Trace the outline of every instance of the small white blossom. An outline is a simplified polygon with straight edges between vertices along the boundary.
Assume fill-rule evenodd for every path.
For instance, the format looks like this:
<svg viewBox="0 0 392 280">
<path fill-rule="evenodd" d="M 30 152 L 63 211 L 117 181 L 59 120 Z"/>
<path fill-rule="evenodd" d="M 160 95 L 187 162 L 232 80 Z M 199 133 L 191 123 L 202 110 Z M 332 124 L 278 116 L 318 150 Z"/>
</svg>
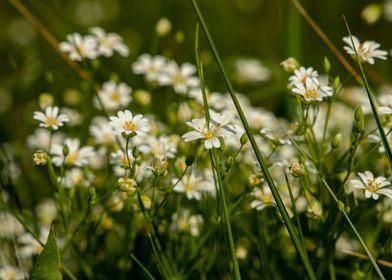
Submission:
<svg viewBox="0 0 392 280">
<path fill-rule="evenodd" d="M 126 133 L 124 134 L 129 135 L 135 134 L 138 135 L 142 135 L 149 131 L 148 120 L 140 114 L 133 116 L 129 109 L 124 111 L 120 111 L 117 113 L 117 117 L 115 116 L 110 117 L 110 121 L 109 123 L 118 134 Z"/>
<path fill-rule="evenodd" d="M 370 64 L 374 64 L 375 60 L 373 59 L 378 58 L 383 60 L 387 60 L 387 51 L 379 50 L 380 44 L 376 42 L 372 41 L 365 41 L 364 43 L 360 43 L 360 42 L 356 36 L 351 36 L 351 39 L 348 35 L 347 37 L 343 37 L 343 41 L 348 45 L 344 47 L 347 53 L 356 58 L 356 51 L 361 62 L 367 62 Z M 352 42 L 351 40 L 352 37 Z"/>
<path fill-rule="evenodd" d="M 219 137 L 234 136 L 236 133 L 235 127 L 227 125 L 227 121 L 225 117 L 221 115 L 216 115 L 214 114 L 211 118 L 209 125 L 205 119 L 193 119 L 192 121 L 185 123 L 196 130 L 185 133 L 182 137 L 185 142 L 193 141 L 199 139 L 203 139 L 205 148 L 208 149 L 215 148 L 219 148 L 220 144 Z"/>
<path fill-rule="evenodd" d="M 109 124 L 108 120 L 105 118 L 101 117 L 97 117 L 92 120 L 92 123 L 89 128 L 90 132 L 94 139 L 97 144 L 109 145 L 115 142 L 115 136 L 112 128 Z"/>
<path fill-rule="evenodd" d="M 119 109 L 121 107 L 127 107 L 132 100 L 131 94 L 132 90 L 127 84 L 123 83 L 118 83 L 118 84 L 114 81 L 108 81 L 103 84 L 101 89 L 98 91 L 98 95 L 102 102 L 102 104 L 106 110 L 110 110 L 111 111 Z M 99 107 L 102 105 L 98 103 Z"/>
<path fill-rule="evenodd" d="M 289 77 L 289 87 L 292 87 L 298 84 L 305 84 L 308 79 L 313 80 L 317 82 L 318 82 L 318 72 L 311 67 L 307 68 L 306 68 L 302 66 L 298 69 L 294 70 L 294 74 L 293 75 Z"/>
<path fill-rule="evenodd" d="M 98 27 L 94 27 L 90 29 L 90 31 L 96 38 L 98 42 L 98 53 L 106 57 L 111 57 L 115 51 L 117 52 L 124 57 L 129 55 L 129 49 L 123 42 L 123 38 L 117 34 L 115 33 L 106 33 L 102 28 Z"/>
<path fill-rule="evenodd" d="M 295 86 L 292 90 L 293 92 L 303 96 L 304 100 L 309 102 L 316 101 L 322 101 L 323 98 L 333 95 L 333 91 L 331 87 L 327 86 L 320 86 L 319 82 L 317 80 L 313 79 L 306 79 L 306 80 L 305 84 L 301 83 L 295 84 Z"/>
<path fill-rule="evenodd" d="M 159 77 L 166 67 L 166 58 L 160 55 L 152 56 L 149 54 L 143 54 L 138 57 L 136 62 L 133 63 L 132 68 L 133 72 L 136 74 L 141 74 L 145 75 L 146 79 L 149 81 L 157 81 Z"/>
<path fill-rule="evenodd" d="M 235 64 L 236 68 L 236 72 L 238 81 L 246 83 L 247 82 L 253 83 L 262 82 L 269 80 L 271 76 L 271 73 L 269 69 L 265 67 L 262 63 L 257 60 L 253 59 L 238 59 Z"/>
<path fill-rule="evenodd" d="M 72 60 L 81 61 L 83 58 L 94 59 L 99 55 L 97 48 L 97 42 L 96 38 L 90 35 L 84 36 L 78 33 L 74 33 L 67 36 L 67 41 L 59 43 L 60 50 L 69 54 L 69 58 Z"/>
<path fill-rule="evenodd" d="M 55 166 L 61 166 L 63 163 L 70 166 L 75 165 L 73 166 L 81 167 L 88 164 L 91 157 L 95 155 L 93 147 L 88 146 L 80 147 L 80 139 L 72 139 L 68 138 L 64 140 L 64 145 L 53 145 L 51 152 L 53 156 L 52 160 Z M 64 157 L 63 151 L 66 144 L 68 148 L 68 154 Z"/>
<path fill-rule="evenodd" d="M 34 134 L 27 137 L 27 144 L 32 148 L 42 149 L 48 152 L 50 141 L 52 145 L 60 144 L 63 142 L 64 136 L 60 132 L 52 133 L 51 137 L 51 132 L 46 129 L 42 128 L 37 128 L 34 132 Z"/>
<path fill-rule="evenodd" d="M 251 207 L 256 209 L 256 210 L 260 211 L 264 209 L 269 206 L 275 206 L 275 201 L 271 191 L 269 187 L 265 185 L 264 184 L 262 188 L 256 188 L 252 191 L 251 195 L 252 195 L 254 199 L 252 200 L 250 205 Z"/>
<path fill-rule="evenodd" d="M 189 232 L 192 236 L 196 237 L 200 235 L 200 228 L 203 223 L 203 219 L 201 215 L 192 215 L 188 209 L 183 209 L 178 212 L 173 214 L 172 217 L 172 222 L 173 220 L 171 227 L 170 227 L 172 231 L 180 233 L 185 232 Z"/>
<path fill-rule="evenodd" d="M 28 273 L 16 267 L 8 265 L 2 265 L 0 268 L 0 279 L 5 280 L 21 280 L 28 279 Z"/>
<path fill-rule="evenodd" d="M 210 184 L 210 182 L 205 180 L 203 176 L 199 175 L 194 175 L 196 174 L 192 173 L 188 175 L 185 175 L 177 185 L 173 189 L 175 192 L 184 193 L 189 200 L 193 199 L 200 200 L 202 196 L 202 192 L 208 191 L 211 189 Z M 174 184 L 179 180 L 176 178 L 172 180 L 173 185 Z"/>
<path fill-rule="evenodd" d="M 81 168 L 73 168 L 67 171 L 66 171 L 64 179 L 64 185 L 66 188 L 70 188 L 82 186 L 89 186 L 91 181 L 93 177 L 91 176 L 86 176 Z"/>
<path fill-rule="evenodd" d="M 60 127 L 63 126 L 64 123 L 69 121 L 69 120 L 68 116 L 63 114 L 59 114 L 59 108 L 55 106 L 54 107 L 50 106 L 45 108 L 45 113 L 39 112 L 34 112 L 33 118 L 37 120 L 41 121 L 40 126 L 41 127 L 49 128 L 55 130 L 56 130 Z"/>
<path fill-rule="evenodd" d="M 391 185 L 391 183 L 384 177 L 380 176 L 374 179 L 374 175 L 369 171 L 365 171 L 364 173 L 358 172 L 358 176 L 360 177 L 360 180 L 355 179 L 351 180 L 350 181 L 353 187 L 356 188 L 365 190 L 365 197 L 368 198 L 372 197 L 372 198 L 376 200 L 378 199 L 380 194 L 387 196 L 387 197 L 392 198 L 392 190 L 385 187 Z"/>
<path fill-rule="evenodd" d="M 171 85 L 176 93 L 187 93 L 190 89 L 199 86 L 199 80 L 197 77 L 193 76 L 196 72 L 196 67 L 189 63 L 185 63 L 180 66 L 174 61 L 168 62 L 164 72 L 161 73 L 158 78 L 158 83 L 163 86 L 167 85 Z"/>
</svg>

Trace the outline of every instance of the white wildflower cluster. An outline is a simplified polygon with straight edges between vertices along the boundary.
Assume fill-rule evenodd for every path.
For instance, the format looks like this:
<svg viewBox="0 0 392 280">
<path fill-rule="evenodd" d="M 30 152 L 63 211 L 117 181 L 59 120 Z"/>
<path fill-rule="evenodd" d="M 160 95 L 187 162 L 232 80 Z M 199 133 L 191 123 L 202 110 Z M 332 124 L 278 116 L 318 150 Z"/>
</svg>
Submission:
<svg viewBox="0 0 392 280">
<path fill-rule="evenodd" d="M 366 41 L 362 43 L 359 40 L 356 36 L 348 36 L 343 38 L 343 41 L 347 44 L 344 48 L 349 55 L 356 59 L 357 57 L 362 62 L 367 62 L 370 64 L 375 64 L 375 58 L 386 60 L 387 58 L 388 52 L 383 50 L 379 50 L 380 44 L 374 41 Z"/>
<path fill-rule="evenodd" d="M 94 27 L 89 30 L 91 34 L 83 36 L 81 34 L 77 33 L 70 34 L 66 36 L 67 41 L 61 42 L 59 46 L 60 50 L 64 52 L 68 53 L 70 60 L 82 61 L 84 59 L 94 59 L 100 56 L 109 57 L 113 56 L 114 52 L 118 53 L 122 56 L 129 56 L 129 49 L 123 42 L 122 37 L 115 33 L 106 33 L 102 28 L 98 27 Z"/>
</svg>

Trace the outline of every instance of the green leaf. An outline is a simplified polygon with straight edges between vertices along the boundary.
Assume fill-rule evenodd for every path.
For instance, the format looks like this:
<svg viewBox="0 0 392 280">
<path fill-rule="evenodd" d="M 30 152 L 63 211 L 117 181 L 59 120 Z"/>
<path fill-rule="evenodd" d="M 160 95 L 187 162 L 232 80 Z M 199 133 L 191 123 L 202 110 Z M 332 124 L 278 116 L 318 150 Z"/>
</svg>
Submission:
<svg viewBox="0 0 392 280">
<path fill-rule="evenodd" d="M 55 233 L 55 229 L 54 224 L 52 224 L 48 238 L 43 250 L 40 254 L 32 270 L 30 279 L 34 280 L 37 279 L 44 279 L 53 280 L 62 279 L 62 275 L 60 271 L 61 266 L 60 255 L 59 251 L 57 247 Z"/>
</svg>

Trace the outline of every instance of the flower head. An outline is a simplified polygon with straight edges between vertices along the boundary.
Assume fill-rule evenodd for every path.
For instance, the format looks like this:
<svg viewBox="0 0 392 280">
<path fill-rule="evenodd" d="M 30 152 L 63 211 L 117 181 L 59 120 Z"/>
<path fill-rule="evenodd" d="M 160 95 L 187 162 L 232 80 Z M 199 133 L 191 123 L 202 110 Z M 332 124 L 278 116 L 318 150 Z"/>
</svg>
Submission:
<svg viewBox="0 0 392 280">
<path fill-rule="evenodd" d="M 53 164 L 60 167 L 63 163 L 69 166 L 76 166 L 80 167 L 88 164 L 90 158 L 95 155 L 94 149 L 89 146 L 80 147 L 80 139 L 75 139 L 68 138 L 64 140 L 64 145 L 53 145 L 51 152 L 53 156 Z M 64 147 L 66 146 L 68 151 L 64 156 Z"/>
<path fill-rule="evenodd" d="M 348 35 L 347 37 L 343 37 L 343 41 L 347 44 L 344 48 L 348 54 L 356 58 L 356 51 L 361 62 L 367 62 L 374 65 L 375 60 L 373 59 L 378 58 L 383 60 L 387 60 L 387 51 L 379 50 L 380 44 L 373 41 L 365 41 L 364 43 L 360 43 L 360 42 L 356 36 L 351 36 L 351 39 Z"/>
<path fill-rule="evenodd" d="M 209 125 L 205 119 L 194 119 L 186 124 L 194 129 L 194 131 L 186 132 L 182 137 L 185 142 L 193 141 L 199 139 L 203 139 L 205 148 L 210 149 L 214 147 L 219 149 L 220 145 L 219 137 L 223 137 L 235 135 L 236 131 L 234 127 L 227 125 L 226 118 L 220 115 L 216 115 L 211 118 Z"/>
<path fill-rule="evenodd" d="M 302 66 L 301 67 L 295 70 L 293 75 L 289 77 L 289 87 L 292 87 L 298 84 L 305 84 L 308 79 L 313 80 L 316 82 L 318 82 L 318 72 L 311 67 L 307 68 L 306 68 Z"/>
<path fill-rule="evenodd" d="M 320 86 L 318 80 L 312 79 L 306 79 L 306 80 L 305 84 L 301 83 L 295 84 L 295 86 L 292 90 L 293 92 L 303 96 L 304 100 L 309 102 L 316 101 L 322 101 L 323 98 L 330 96 L 332 96 L 333 92 L 332 93 L 332 88 L 328 86 Z"/>
<path fill-rule="evenodd" d="M 69 58 L 72 60 L 80 61 L 85 58 L 94 59 L 99 55 L 97 48 L 97 40 L 94 36 L 88 35 L 83 37 L 80 33 L 74 33 L 67 36 L 67 41 L 59 43 L 60 50 L 69 54 Z"/>
<path fill-rule="evenodd" d="M 176 191 L 174 192 L 184 193 L 189 200 L 193 199 L 200 200 L 201 198 L 202 192 L 208 191 L 212 188 L 210 186 L 210 182 L 205 180 L 203 176 L 194 174 L 194 173 L 189 174 L 191 175 L 185 175 L 177 185 L 176 184 L 173 190 Z M 178 180 L 179 179 L 175 179 L 174 178 L 173 183 L 174 185 Z"/>
<path fill-rule="evenodd" d="M 174 61 L 170 61 L 167 65 L 165 70 L 158 78 L 158 83 L 161 85 L 169 85 L 173 86 L 175 93 L 187 93 L 189 89 L 199 86 L 199 79 L 192 75 L 196 73 L 196 67 L 189 63 L 185 63 L 180 66 Z"/>
<path fill-rule="evenodd" d="M 374 179 L 374 175 L 369 171 L 365 171 L 364 173 L 358 172 L 358 176 L 360 177 L 360 180 L 354 179 L 350 181 L 353 187 L 360 189 L 364 189 L 365 191 L 365 197 L 368 198 L 372 197 L 372 198 L 376 200 L 378 199 L 380 194 L 387 196 L 391 198 L 392 198 L 392 190 L 385 187 L 390 185 L 391 183 L 384 177 L 380 176 Z"/>
<path fill-rule="evenodd" d="M 126 107 L 132 100 L 131 94 L 132 90 L 127 84 L 123 83 L 118 83 L 118 84 L 114 81 L 109 81 L 104 83 L 101 89 L 98 93 L 98 96 L 101 98 L 102 104 L 107 110 L 115 110 L 121 107 Z"/>
<path fill-rule="evenodd" d="M 110 117 L 110 121 L 109 123 L 118 134 L 123 134 L 130 135 L 134 134 L 138 135 L 142 135 L 149 130 L 148 124 L 148 120 L 140 114 L 133 116 L 129 109 L 124 111 L 120 111 L 117 113 L 117 117 L 115 116 Z"/>
<path fill-rule="evenodd" d="M 257 60 L 253 59 L 240 59 L 236 61 L 236 72 L 239 82 L 244 82 L 244 83 L 248 82 L 252 83 L 263 82 L 269 80 L 271 76 L 271 73 L 269 69 L 265 67 L 262 63 Z"/>
<path fill-rule="evenodd" d="M 117 34 L 115 33 L 106 33 L 102 28 L 98 27 L 94 27 L 90 29 L 90 31 L 96 39 L 98 42 L 98 53 L 106 57 L 109 57 L 113 55 L 114 51 L 118 52 L 120 55 L 124 56 L 128 56 L 129 54 L 129 49 L 123 42 L 123 38 Z"/>
<path fill-rule="evenodd" d="M 42 127 L 49 128 L 55 130 L 56 130 L 60 127 L 63 126 L 64 123 L 69 121 L 69 120 L 68 116 L 63 114 L 59 114 L 59 108 L 55 106 L 54 107 L 50 106 L 45 108 L 45 113 L 39 112 L 34 112 L 33 117 L 35 119 L 41 121 L 40 126 Z"/>
<path fill-rule="evenodd" d="M 132 68 L 133 72 L 136 74 L 144 74 L 147 80 L 150 81 L 157 81 L 158 78 L 164 70 L 166 66 L 166 58 L 160 55 L 152 56 L 149 54 L 143 54 L 138 57 L 137 61 L 133 63 Z"/>
</svg>

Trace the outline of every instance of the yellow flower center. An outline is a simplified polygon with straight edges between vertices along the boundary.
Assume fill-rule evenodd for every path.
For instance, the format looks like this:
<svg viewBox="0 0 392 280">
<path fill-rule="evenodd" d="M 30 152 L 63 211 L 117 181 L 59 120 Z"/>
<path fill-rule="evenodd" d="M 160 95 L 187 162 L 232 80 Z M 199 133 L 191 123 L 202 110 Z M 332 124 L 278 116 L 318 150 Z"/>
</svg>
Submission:
<svg viewBox="0 0 392 280">
<path fill-rule="evenodd" d="M 185 183 L 184 189 L 188 192 L 193 190 L 193 185 L 189 183 L 187 183 L 186 185 Z"/>
<path fill-rule="evenodd" d="M 136 124 L 134 122 L 130 121 L 125 121 L 123 125 L 123 128 L 127 130 L 134 131 L 136 130 Z"/>
<path fill-rule="evenodd" d="M 375 179 L 368 179 L 367 182 L 367 186 L 368 190 L 372 192 L 376 192 L 381 186 L 380 183 L 376 182 Z"/>
<path fill-rule="evenodd" d="M 117 91 L 113 91 L 111 95 L 110 96 L 110 100 L 114 101 L 115 102 L 119 102 L 121 100 L 121 96 L 119 92 Z"/>
<path fill-rule="evenodd" d="M 311 89 L 307 89 L 304 95 L 307 98 L 315 98 L 319 96 L 318 91 L 317 89 L 313 88 Z"/>
<path fill-rule="evenodd" d="M 176 85 L 182 85 L 186 83 L 186 81 L 184 77 L 180 74 L 175 74 L 175 76 L 173 78 L 173 84 Z"/>
<path fill-rule="evenodd" d="M 68 155 L 67 156 L 65 159 L 65 163 L 69 165 L 75 164 L 74 163 L 79 157 L 79 151 L 77 151 Z"/>
<path fill-rule="evenodd" d="M 45 122 L 47 125 L 54 126 L 58 125 L 58 123 L 59 123 L 57 118 L 53 116 L 47 116 L 45 120 Z"/>
</svg>

